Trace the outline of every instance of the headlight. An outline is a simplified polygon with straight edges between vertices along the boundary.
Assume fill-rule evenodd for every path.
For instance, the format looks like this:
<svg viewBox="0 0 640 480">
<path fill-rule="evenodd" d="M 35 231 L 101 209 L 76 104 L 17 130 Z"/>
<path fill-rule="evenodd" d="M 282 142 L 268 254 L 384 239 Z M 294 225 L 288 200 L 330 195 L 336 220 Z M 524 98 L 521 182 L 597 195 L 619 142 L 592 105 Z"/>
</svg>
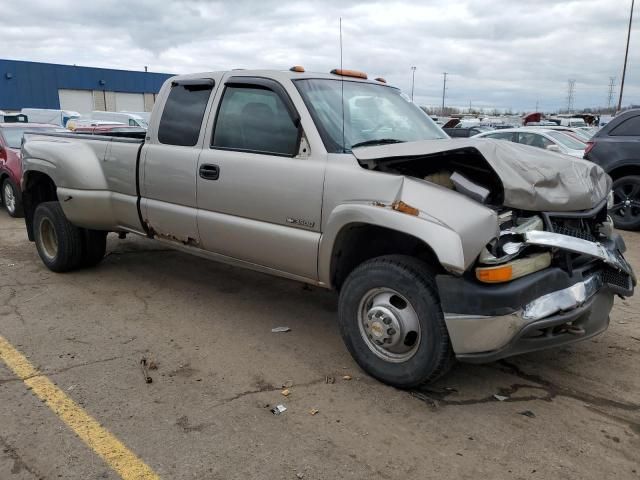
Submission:
<svg viewBox="0 0 640 480">
<path fill-rule="evenodd" d="M 612 190 L 608 193 L 607 200 L 607 210 L 611 210 L 613 208 L 614 204 L 614 195 Z"/>
<path fill-rule="evenodd" d="M 485 283 L 498 283 L 507 282 L 524 276 L 546 268 L 551 264 L 551 254 L 548 252 L 541 253 L 514 260 L 505 264 L 487 267 L 479 267 L 475 270 L 477 279 Z"/>
</svg>

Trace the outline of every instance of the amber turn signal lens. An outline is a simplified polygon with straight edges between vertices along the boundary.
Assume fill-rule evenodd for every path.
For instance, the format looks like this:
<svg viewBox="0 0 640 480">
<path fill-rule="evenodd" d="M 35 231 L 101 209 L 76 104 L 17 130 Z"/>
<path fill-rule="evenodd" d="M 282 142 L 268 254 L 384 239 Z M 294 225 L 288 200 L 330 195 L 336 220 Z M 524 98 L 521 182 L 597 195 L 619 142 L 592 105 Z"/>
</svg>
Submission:
<svg viewBox="0 0 640 480">
<path fill-rule="evenodd" d="M 495 283 L 506 282 L 512 279 L 513 270 L 511 265 L 504 265 L 498 267 L 480 268 L 476 269 L 476 275 L 477 279 L 485 283 Z"/>
<path fill-rule="evenodd" d="M 305 72 L 305 71 L 304 67 L 297 65 L 290 68 L 290 71 L 301 73 Z"/>
<path fill-rule="evenodd" d="M 354 70 L 342 69 L 334 69 L 329 73 L 333 74 L 343 76 L 366 79 L 368 78 L 366 73 Z"/>
<path fill-rule="evenodd" d="M 419 216 L 419 210 L 416 208 L 409 205 L 402 201 L 397 201 L 392 204 L 392 209 L 407 214 L 415 216 Z"/>
</svg>

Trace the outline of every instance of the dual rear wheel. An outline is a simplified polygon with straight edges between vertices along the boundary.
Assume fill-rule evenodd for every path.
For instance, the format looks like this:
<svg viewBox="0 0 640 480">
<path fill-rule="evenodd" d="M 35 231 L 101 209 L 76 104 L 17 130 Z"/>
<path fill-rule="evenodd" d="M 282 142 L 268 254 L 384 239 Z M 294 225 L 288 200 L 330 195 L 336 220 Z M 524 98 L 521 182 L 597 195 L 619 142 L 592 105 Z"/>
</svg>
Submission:
<svg viewBox="0 0 640 480">
<path fill-rule="evenodd" d="M 85 229 L 74 226 L 66 218 L 59 202 L 45 202 L 38 205 L 34 213 L 33 224 L 35 241 L 38 252 L 44 264 L 51 270 L 57 272 L 65 272 L 77 269 L 95 266 L 102 260 L 106 251 L 106 238 L 107 232 Z"/>
</svg>

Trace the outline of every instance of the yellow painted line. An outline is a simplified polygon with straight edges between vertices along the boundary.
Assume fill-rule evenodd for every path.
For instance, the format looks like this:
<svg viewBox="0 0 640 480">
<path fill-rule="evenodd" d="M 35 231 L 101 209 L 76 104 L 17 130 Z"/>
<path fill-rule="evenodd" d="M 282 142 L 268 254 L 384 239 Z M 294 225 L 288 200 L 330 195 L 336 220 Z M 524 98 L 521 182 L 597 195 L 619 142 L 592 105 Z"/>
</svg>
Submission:
<svg viewBox="0 0 640 480">
<path fill-rule="evenodd" d="M 26 357 L 13 347 L 5 338 L 0 335 L 0 358 L 32 391 L 38 398 L 45 402 L 48 407 L 61 418 L 64 423 L 114 470 L 125 480 L 159 480 L 159 476 L 112 434 L 107 430 L 31 364 Z"/>
</svg>

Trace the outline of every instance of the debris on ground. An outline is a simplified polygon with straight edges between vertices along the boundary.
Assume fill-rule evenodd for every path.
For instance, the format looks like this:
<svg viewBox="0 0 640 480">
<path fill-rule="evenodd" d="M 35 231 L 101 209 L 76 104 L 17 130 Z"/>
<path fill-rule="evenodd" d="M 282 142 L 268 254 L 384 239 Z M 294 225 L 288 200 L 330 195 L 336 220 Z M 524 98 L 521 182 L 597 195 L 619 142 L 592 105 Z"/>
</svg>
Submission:
<svg viewBox="0 0 640 480">
<path fill-rule="evenodd" d="M 293 382 L 292 380 L 288 380 L 282 384 L 281 387 L 281 388 L 286 389 L 291 388 L 293 386 Z"/>
<path fill-rule="evenodd" d="M 525 410 L 525 411 L 518 412 L 519 414 L 530 418 L 534 418 L 536 417 L 535 413 L 529 410 Z"/>
<path fill-rule="evenodd" d="M 499 401 L 502 402 L 509 399 L 509 398 L 510 397 L 501 395 L 495 394 L 492 396 Z"/>
<path fill-rule="evenodd" d="M 335 382 L 335 378 L 331 376 L 325 376 L 325 383 L 328 384 L 334 384 Z"/>
<path fill-rule="evenodd" d="M 318 412 L 319 414 L 319 410 L 314 408 L 312 408 L 309 412 L 309 414 L 313 416 L 317 414 Z"/>
<path fill-rule="evenodd" d="M 352 379 L 352 376 L 348 375 L 344 375 L 342 378 L 343 380 L 348 381 Z"/>
<path fill-rule="evenodd" d="M 282 404 L 279 404 L 270 410 L 274 415 L 279 415 L 283 413 L 287 410 L 287 407 L 286 406 Z"/>
<path fill-rule="evenodd" d="M 157 370 L 158 368 L 157 362 L 156 362 L 152 360 L 148 362 L 148 369 L 151 370 Z"/>
<path fill-rule="evenodd" d="M 289 389 L 285 389 L 281 391 L 281 394 L 286 397 L 290 395 L 290 393 L 291 393 Z"/>
<path fill-rule="evenodd" d="M 639 337 L 631 336 L 629 337 L 632 339 L 638 341 L 640 341 L 640 338 Z"/>
<path fill-rule="evenodd" d="M 148 364 L 147 359 L 143 357 L 140 361 L 141 368 L 145 382 L 145 383 L 149 384 L 153 382 L 153 380 L 150 376 L 148 372 Z"/>
<path fill-rule="evenodd" d="M 303 479 L 304 477 L 304 473 L 297 473 L 296 476 L 299 479 Z"/>
<path fill-rule="evenodd" d="M 278 326 L 280 327 L 275 327 L 271 329 L 272 333 L 282 333 L 289 332 L 292 330 L 288 327 L 284 326 Z"/>
</svg>

